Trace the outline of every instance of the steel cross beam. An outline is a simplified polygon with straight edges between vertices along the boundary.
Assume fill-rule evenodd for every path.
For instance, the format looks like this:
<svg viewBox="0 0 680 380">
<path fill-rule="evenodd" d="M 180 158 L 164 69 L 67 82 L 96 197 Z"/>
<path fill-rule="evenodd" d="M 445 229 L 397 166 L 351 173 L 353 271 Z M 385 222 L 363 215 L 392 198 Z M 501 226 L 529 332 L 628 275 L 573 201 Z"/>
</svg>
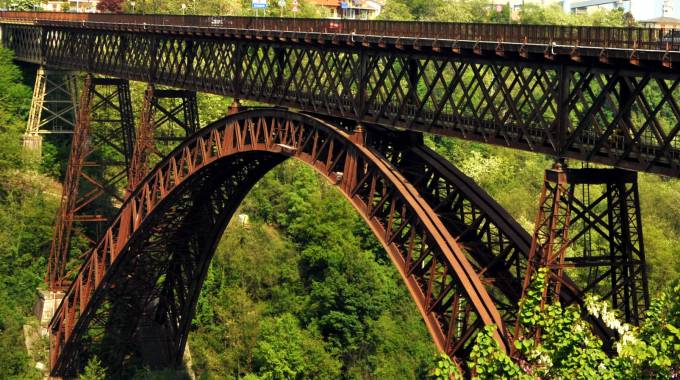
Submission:
<svg viewBox="0 0 680 380">
<path fill-rule="evenodd" d="M 119 190 L 125 186 L 134 137 L 133 117 L 128 84 L 127 80 L 98 78 L 88 75 L 85 80 L 72 140 L 70 155 L 63 187 L 60 208 L 56 218 L 55 229 L 51 246 L 46 279 L 51 290 L 59 290 L 68 286 L 75 268 L 69 268 L 78 257 L 73 257 L 73 253 L 79 250 L 87 251 L 99 239 L 111 216 L 115 214 L 118 204 L 123 203 L 123 196 Z M 77 248 L 72 246 L 74 234 L 79 237 Z M 79 259 L 75 265 L 79 265 Z"/>
<path fill-rule="evenodd" d="M 177 145 L 199 129 L 198 105 L 195 92 L 179 90 L 157 90 L 154 85 L 149 84 L 145 92 L 142 106 L 140 122 L 130 168 L 128 188 L 131 192 L 154 165 L 163 158 Z"/>
<path fill-rule="evenodd" d="M 253 29 L 203 28 L 54 22 L 20 23 L 9 20 L 2 23 L 2 45 L 14 50 L 18 59 L 68 70 L 77 70 L 213 93 L 355 120 L 365 124 L 370 123 L 450 136 L 551 155 L 680 177 L 680 76 L 677 65 L 643 64 L 644 59 L 603 59 L 598 55 L 573 57 L 541 51 L 503 49 L 502 53 L 483 44 L 421 44 L 396 38 L 374 38 L 326 33 L 281 33 Z"/>
<path fill-rule="evenodd" d="M 627 322 L 638 324 L 649 305 L 649 297 L 637 179 L 637 173 L 619 169 L 565 169 L 559 163 L 554 168 L 546 171 L 532 243 L 523 285 L 523 295 L 527 292 L 532 277 L 539 268 L 548 268 L 540 307 L 556 301 L 562 287 L 573 288 L 577 294 L 593 293 L 605 300 L 609 300 L 615 308 L 619 309 Z M 580 288 L 575 288 L 566 278 L 566 273 L 572 274 Z M 526 332 L 540 340 L 540 329 Z M 517 323 L 514 335 L 522 333 Z"/>
</svg>

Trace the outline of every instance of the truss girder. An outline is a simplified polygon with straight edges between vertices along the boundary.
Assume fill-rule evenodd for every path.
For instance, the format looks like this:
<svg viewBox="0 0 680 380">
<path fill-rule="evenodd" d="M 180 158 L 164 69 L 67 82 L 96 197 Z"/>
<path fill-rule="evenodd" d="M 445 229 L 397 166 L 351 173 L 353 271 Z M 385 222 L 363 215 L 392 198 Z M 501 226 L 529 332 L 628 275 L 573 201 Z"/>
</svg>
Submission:
<svg viewBox="0 0 680 380">
<path fill-rule="evenodd" d="M 69 273 L 68 267 L 71 259 L 77 258 L 82 252 L 76 252 L 77 248 L 72 246 L 74 236 L 78 236 L 82 242 L 88 246 L 93 244 L 98 240 L 118 205 L 124 201 L 120 189 L 124 189 L 134 140 L 134 131 L 132 110 L 128 81 L 120 79 L 95 78 L 88 74 L 85 80 L 72 140 L 70 153 L 63 186 L 60 206 L 55 223 L 55 229 L 48 262 L 47 281 L 50 289 L 55 290 L 68 286 L 70 278 L 74 273 Z"/>
<path fill-rule="evenodd" d="M 15 51 L 17 58 L 69 70 L 78 70 L 167 85 L 179 88 L 208 92 L 372 123 L 452 136 L 493 144 L 637 170 L 680 176 L 680 78 L 675 71 L 631 65 L 588 64 L 574 60 L 533 61 L 519 57 L 479 53 L 458 49 L 440 49 L 377 43 L 336 43 L 314 38 L 247 38 L 238 34 L 212 37 L 206 33 L 189 36 L 145 32 L 101 31 L 87 29 L 5 24 L 3 28 L 3 44 Z"/>
<path fill-rule="evenodd" d="M 312 117 L 278 109 L 261 109 L 232 115 L 203 129 L 176 149 L 148 174 L 122 206 L 117 217 L 89 255 L 51 323 L 51 357 L 52 375 L 71 375 L 102 345 L 119 356 L 106 362 L 115 366 L 132 357 L 161 364 L 177 364 L 182 352 L 205 271 L 224 228 L 246 193 L 269 169 L 290 156 L 314 167 L 343 193 L 367 222 L 401 274 L 438 348 L 454 357 L 466 357 L 476 332 L 483 326 L 494 323 L 498 328 L 493 336 L 503 347 L 507 347 L 505 324 L 482 280 L 478 263 L 471 263 L 469 255 L 446 228 L 440 217 L 420 195 L 424 183 L 411 182 L 397 167 L 366 144 L 366 132 L 359 126 L 350 134 Z M 152 353 L 135 351 L 133 346 L 152 348 Z M 121 338 L 112 341 L 109 332 Z"/>
</svg>

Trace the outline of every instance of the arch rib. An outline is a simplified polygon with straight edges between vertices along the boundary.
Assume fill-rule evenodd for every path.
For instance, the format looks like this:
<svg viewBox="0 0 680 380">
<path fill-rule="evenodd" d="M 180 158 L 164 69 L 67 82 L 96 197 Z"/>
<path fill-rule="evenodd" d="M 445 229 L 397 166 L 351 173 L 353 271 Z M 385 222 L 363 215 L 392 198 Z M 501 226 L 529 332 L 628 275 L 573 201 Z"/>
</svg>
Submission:
<svg viewBox="0 0 680 380">
<path fill-rule="evenodd" d="M 409 181 L 386 158 L 365 146 L 363 130 L 350 134 L 311 116 L 275 109 L 261 109 L 232 115 L 200 131 L 177 148 L 148 174 L 122 206 L 119 214 L 95 249 L 90 253 L 51 322 L 51 367 L 53 376 L 70 376 L 83 364 L 70 359 L 78 350 L 88 350 L 82 343 L 94 324 L 105 324 L 111 332 L 111 319 L 104 302 L 116 288 L 122 289 L 141 274 L 129 271 L 132 263 L 143 263 L 145 248 L 151 245 L 153 229 L 171 208 L 198 207 L 181 196 L 193 187 L 210 186 L 211 182 L 199 182 L 211 176 L 220 176 L 220 163 L 229 160 L 244 167 L 252 155 L 265 154 L 278 158 L 292 157 L 312 166 L 340 189 L 368 224 L 395 264 L 417 305 L 438 348 L 453 357 L 466 355 L 476 332 L 485 325 L 496 324 L 494 338 L 506 349 L 505 328 L 499 312 L 463 250 L 444 225 L 437 214 Z M 173 308 L 166 305 L 176 300 L 164 301 L 157 288 L 176 289 L 180 280 L 172 280 L 159 274 L 146 293 L 139 295 L 148 302 L 138 310 L 155 309 L 156 320 L 169 324 L 174 350 L 182 351 L 197 294 L 182 302 L 192 307 L 182 309 L 181 315 L 171 315 Z M 242 189 L 238 202 L 249 189 L 264 173 L 257 171 L 241 183 Z M 215 215 L 234 212 L 235 208 L 225 201 L 214 207 Z M 210 226 L 220 232 L 230 218 L 223 215 Z M 196 289 L 203 279 L 191 271 L 188 276 Z M 203 266 L 213 255 L 197 255 L 197 266 Z M 184 233 L 191 230 L 178 223 L 168 228 Z M 161 268 L 176 257 L 159 258 Z M 214 194 L 225 190 L 216 186 Z"/>
</svg>

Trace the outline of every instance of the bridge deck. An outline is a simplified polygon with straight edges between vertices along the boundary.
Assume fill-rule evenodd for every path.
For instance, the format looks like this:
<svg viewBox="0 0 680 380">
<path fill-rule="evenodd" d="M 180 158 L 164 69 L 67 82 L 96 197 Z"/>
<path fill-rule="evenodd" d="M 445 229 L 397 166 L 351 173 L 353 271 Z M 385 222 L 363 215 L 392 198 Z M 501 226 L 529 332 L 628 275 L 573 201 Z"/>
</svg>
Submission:
<svg viewBox="0 0 680 380">
<path fill-rule="evenodd" d="M 351 20 L 279 18 L 265 17 L 197 16 L 72 13 L 40 12 L 17 12 L 1 11 L 0 23 L 27 23 L 44 26 L 90 28 L 104 30 L 146 31 L 176 34 L 222 36 L 251 35 L 261 38 L 325 38 L 330 36 L 334 42 L 365 43 L 382 42 L 393 43 L 397 40 L 405 46 L 434 47 L 438 49 L 453 49 L 471 47 L 478 49 L 525 53 L 542 52 L 550 59 L 554 56 L 564 55 L 574 57 L 605 57 L 609 59 L 633 59 L 637 62 L 655 61 L 668 63 L 680 59 L 680 29 L 649 28 L 506 24 Z"/>
<path fill-rule="evenodd" d="M 251 100 L 364 123 L 444 135 L 563 157 L 680 177 L 680 64 L 679 46 L 663 40 L 677 35 L 680 43 L 680 30 L 508 25 L 225 17 L 163 16 L 12 12 L 0 12 L 3 45 L 14 50 L 16 59 L 65 70 L 81 71 Z"/>
</svg>

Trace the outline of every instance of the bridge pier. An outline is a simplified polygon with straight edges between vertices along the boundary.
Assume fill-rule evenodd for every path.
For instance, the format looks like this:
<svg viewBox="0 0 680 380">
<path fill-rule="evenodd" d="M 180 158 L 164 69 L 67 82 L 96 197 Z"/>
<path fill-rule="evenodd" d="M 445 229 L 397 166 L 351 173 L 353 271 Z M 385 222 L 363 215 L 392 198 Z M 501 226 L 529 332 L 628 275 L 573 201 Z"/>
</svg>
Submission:
<svg viewBox="0 0 680 380">
<path fill-rule="evenodd" d="M 75 231 L 88 244 L 92 244 L 98 240 L 105 225 L 117 209 L 117 204 L 123 203 L 123 195 L 118 193 L 122 182 L 126 180 L 134 135 L 133 119 L 128 80 L 99 78 L 88 75 L 85 80 L 73 134 L 68 164 L 48 262 L 47 279 L 49 289 L 55 291 L 65 289 L 68 285 L 66 269 L 71 250 L 71 241 Z"/>
<path fill-rule="evenodd" d="M 49 324 L 56 311 L 64 296 L 64 291 L 55 291 L 42 289 L 38 289 L 38 298 L 33 310 L 34 314 L 37 318 L 40 324 L 40 335 L 44 337 L 48 335 L 49 331 L 48 330 Z"/>
<path fill-rule="evenodd" d="M 76 76 L 73 72 L 48 70 L 41 66 L 37 70 L 33 94 L 26 130 L 22 138 L 22 143 L 25 153 L 32 158 L 41 157 L 43 134 L 71 134 L 74 129 L 78 97 L 77 91 Z"/>
<path fill-rule="evenodd" d="M 556 164 L 553 168 L 546 171 L 523 289 L 524 294 L 529 286 L 531 277 L 539 268 L 549 268 L 542 304 L 556 301 L 561 286 L 570 286 L 562 280 L 564 272 L 568 271 L 576 282 L 581 292 L 596 294 L 600 299 L 609 301 L 615 309 L 620 310 L 626 322 L 636 324 L 640 322 L 644 312 L 649 306 L 649 299 L 637 178 L 637 173 L 621 169 L 568 169 Z M 540 331 L 535 331 L 536 337 L 540 340 Z"/>
</svg>

